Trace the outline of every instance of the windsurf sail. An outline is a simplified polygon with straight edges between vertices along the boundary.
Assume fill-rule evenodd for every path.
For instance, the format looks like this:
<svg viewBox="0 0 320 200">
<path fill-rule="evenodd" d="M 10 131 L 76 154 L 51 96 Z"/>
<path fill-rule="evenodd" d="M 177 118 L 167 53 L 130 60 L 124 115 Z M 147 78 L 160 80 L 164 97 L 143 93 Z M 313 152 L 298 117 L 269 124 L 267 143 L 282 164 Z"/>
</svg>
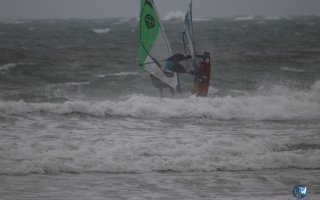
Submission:
<svg viewBox="0 0 320 200">
<path fill-rule="evenodd" d="M 170 71 L 166 70 L 165 65 L 166 59 L 172 55 L 171 48 L 166 36 L 153 0 L 141 0 L 140 13 L 140 52 L 139 65 L 145 70 L 156 77 L 164 83 L 175 89 L 179 90 L 179 78 L 177 74 Z"/>
<path fill-rule="evenodd" d="M 193 30 L 192 11 L 192 0 L 191 1 L 189 5 L 189 9 L 186 14 L 185 16 L 184 25 L 183 40 L 185 51 L 185 53 L 187 53 L 186 46 L 190 47 L 189 48 L 190 53 L 192 57 L 192 63 L 193 71 L 197 72 L 198 71 L 197 66 L 198 66 L 198 62 L 196 54 L 196 52 L 194 44 L 194 35 Z"/>
<path fill-rule="evenodd" d="M 211 73 L 211 65 L 210 52 L 204 52 L 204 54 L 198 60 L 198 55 L 195 48 L 194 34 L 193 30 L 192 11 L 192 0 L 191 1 L 189 5 L 189 8 L 185 16 L 184 25 L 183 40 L 185 53 L 187 54 L 187 46 L 192 57 L 192 65 L 193 71 L 197 73 L 194 77 L 194 85 L 192 90 L 192 94 L 196 96 L 206 97 L 208 95 L 208 91 L 210 83 Z"/>
</svg>

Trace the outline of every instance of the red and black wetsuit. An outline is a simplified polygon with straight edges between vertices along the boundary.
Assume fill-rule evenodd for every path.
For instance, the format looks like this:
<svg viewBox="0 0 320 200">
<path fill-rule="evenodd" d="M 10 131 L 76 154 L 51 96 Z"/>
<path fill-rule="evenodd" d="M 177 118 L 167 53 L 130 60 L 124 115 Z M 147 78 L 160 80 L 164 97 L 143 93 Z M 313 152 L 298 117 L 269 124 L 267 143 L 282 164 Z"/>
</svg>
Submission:
<svg viewBox="0 0 320 200">
<path fill-rule="evenodd" d="M 211 62 L 210 53 L 206 52 L 205 51 L 204 55 L 197 55 L 197 56 L 199 59 L 199 63 L 197 72 L 191 74 L 195 74 L 194 81 L 194 87 L 192 93 L 193 94 L 197 96 L 201 96 L 203 97 L 207 96 L 210 82 L 211 74 Z"/>
</svg>

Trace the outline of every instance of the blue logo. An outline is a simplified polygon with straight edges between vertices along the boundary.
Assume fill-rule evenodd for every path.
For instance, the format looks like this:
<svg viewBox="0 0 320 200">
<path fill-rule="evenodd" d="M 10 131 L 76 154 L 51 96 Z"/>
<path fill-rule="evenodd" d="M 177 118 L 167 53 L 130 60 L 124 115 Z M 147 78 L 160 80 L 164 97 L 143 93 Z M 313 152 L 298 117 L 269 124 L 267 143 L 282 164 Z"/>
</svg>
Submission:
<svg viewBox="0 0 320 200">
<path fill-rule="evenodd" d="M 293 188 L 292 192 L 293 196 L 298 199 L 300 200 L 307 196 L 308 192 L 308 190 L 306 186 L 304 185 L 297 185 Z"/>
</svg>

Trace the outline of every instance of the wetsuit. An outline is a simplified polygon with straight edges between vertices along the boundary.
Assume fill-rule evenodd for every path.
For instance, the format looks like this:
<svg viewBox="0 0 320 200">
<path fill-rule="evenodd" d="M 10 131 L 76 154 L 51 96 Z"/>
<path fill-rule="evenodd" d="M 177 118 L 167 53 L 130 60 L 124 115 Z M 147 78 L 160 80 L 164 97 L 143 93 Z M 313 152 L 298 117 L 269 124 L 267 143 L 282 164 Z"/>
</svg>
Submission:
<svg viewBox="0 0 320 200">
<path fill-rule="evenodd" d="M 202 55 L 197 55 L 197 56 L 199 59 L 199 61 L 197 73 L 190 73 L 195 75 L 194 78 L 194 88 L 193 86 L 192 94 L 198 96 L 205 97 L 208 95 L 208 91 L 210 82 L 211 70 L 211 64 L 210 53 L 208 52 L 206 52 Z"/>
<path fill-rule="evenodd" d="M 188 70 L 179 63 L 179 62 L 185 60 L 189 59 L 192 57 L 189 55 L 180 54 L 176 54 L 170 57 L 166 60 L 166 68 L 171 71 L 173 72 L 180 73 L 186 73 L 187 71 Z"/>
</svg>

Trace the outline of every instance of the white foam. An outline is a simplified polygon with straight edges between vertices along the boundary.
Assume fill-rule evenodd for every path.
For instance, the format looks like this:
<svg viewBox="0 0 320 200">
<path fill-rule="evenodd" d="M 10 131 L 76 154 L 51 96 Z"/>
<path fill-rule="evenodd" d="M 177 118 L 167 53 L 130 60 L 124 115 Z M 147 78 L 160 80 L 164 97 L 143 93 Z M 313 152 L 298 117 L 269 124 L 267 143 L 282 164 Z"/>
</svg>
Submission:
<svg viewBox="0 0 320 200">
<path fill-rule="evenodd" d="M 304 91 L 295 91 L 284 87 L 276 86 L 266 91 L 259 91 L 253 96 L 246 95 L 234 97 L 202 98 L 193 97 L 182 99 L 165 99 L 136 95 L 117 101 L 91 102 L 40 103 L 12 102 L 0 102 L 0 115 L 4 117 L 13 114 L 32 114 L 15 123 L 10 133 L 13 138 L 15 134 L 21 139 L 9 139 L 4 137 L 0 141 L 0 174 L 60 173 L 115 172 L 141 172 L 164 171 L 192 172 L 197 171 L 203 172 L 221 170 L 259 170 L 295 168 L 302 169 L 319 169 L 320 157 L 319 140 L 316 134 L 316 126 L 304 133 L 299 133 L 300 130 L 259 128 L 244 127 L 240 131 L 232 127 L 224 132 L 225 127 L 213 128 L 208 132 L 195 124 L 184 124 L 180 127 L 169 129 L 167 123 L 163 123 L 158 118 L 181 117 L 200 117 L 207 116 L 219 119 L 250 119 L 249 123 L 253 120 L 268 119 L 272 120 L 281 119 L 320 119 L 320 80 L 308 90 Z M 125 118 L 121 119 L 104 118 L 97 123 L 94 118 L 87 118 L 82 121 L 77 118 L 67 117 L 60 120 L 43 117 L 41 113 L 67 114 L 76 112 L 98 116 L 112 115 L 117 116 L 134 116 L 148 118 L 150 124 L 140 119 Z M 164 135 L 158 135 L 158 131 L 169 131 Z M 65 128 L 68 124 L 72 124 L 71 129 Z M 35 131 L 34 127 L 45 127 Z"/>
<path fill-rule="evenodd" d="M 209 18 L 194 18 L 193 21 L 197 22 L 198 21 L 203 22 L 210 21 L 213 19 Z"/>
<path fill-rule="evenodd" d="M 302 69 L 298 69 L 290 67 L 283 67 L 279 68 L 283 71 L 296 72 L 304 72 L 306 71 Z"/>
<path fill-rule="evenodd" d="M 121 18 L 116 20 L 113 24 L 115 25 L 119 25 L 127 23 L 129 23 L 130 26 L 134 26 L 135 28 L 137 21 L 138 18 L 134 17 L 135 18 Z"/>
<path fill-rule="evenodd" d="M 19 65 L 21 65 L 21 63 L 9 63 L 5 64 L 1 66 L 0 67 L 0 71 L 4 71 L 14 68 Z"/>
<path fill-rule="evenodd" d="M 239 16 L 241 17 L 237 17 L 233 20 L 236 21 L 245 21 L 254 20 L 254 16 Z"/>
<path fill-rule="evenodd" d="M 112 30 L 109 28 L 105 28 L 103 29 L 93 29 L 93 33 L 94 32 L 98 34 L 103 34 L 108 33 Z"/>
<path fill-rule="evenodd" d="M 140 73 L 134 72 L 122 72 L 118 73 L 106 74 L 95 75 L 93 76 L 101 78 L 109 76 L 128 76 L 133 75 L 137 75 Z"/>
<path fill-rule="evenodd" d="M 19 25 L 22 24 L 31 23 L 31 21 L 29 20 L 15 19 L 2 19 L 1 18 L 0 23 L 9 24 L 15 24 Z"/>
<path fill-rule="evenodd" d="M 1 159 L 0 166 L 0 174 L 56 173 L 71 172 L 121 172 L 179 171 L 177 172 L 197 171 L 206 172 L 220 170 L 253 170 L 298 168 L 309 169 L 316 169 L 320 160 L 320 150 L 315 149 L 306 151 L 286 149 L 286 146 L 299 144 L 295 137 L 282 139 L 270 137 L 264 138 L 256 138 L 242 137 L 234 138 L 227 136 L 221 136 L 221 137 L 204 141 L 197 141 L 193 140 L 181 142 L 172 140 L 152 141 L 148 141 L 131 138 L 130 140 L 117 140 L 112 142 L 103 140 L 89 144 L 85 142 L 58 139 L 39 142 L 39 139 L 22 141 L 2 141 L 0 155 Z M 311 142 L 306 140 L 304 142 Z"/>
<path fill-rule="evenodd" d="M 127 98 L 114 101 L 109 100 L 101 102 L 90 102 L 76 101 L 60 103 L 27 103 L 23 101 L 15 102 L 0 102 L 0 113 L 5 114 L 19 114 L 39 112 L 54 113 L 58 114 L 81 113 L 91 115 L 100 116 L 109 115 L 114 116 L 149 117 L 161 117 L 165 118 L 172 117 L 184 118 L 205 117 L 216 119 L 240 119 L 263 120 L 280 120 L 303 119 L 320 119 L 320 80 L 310 90 L 302 91 L 296 91 L 286 88 L 282 88 L 279 93 L 279 87 L 272 88 L 268 91 L 263 92 L 259 91 L 254 95 L 245 95 L 232 97 L 230 96 L 223 97 L 203 98 L 192 97 L 181 99 L 176 99 L 158 98 L 140 95 L 132 95 Z"/>
<path fill-rule="evenodd" d="M 281 20 L 282 18 L 283 17 L 271 16 L 267 16 L 263 18 L 266 20 Z"/>
<path fill-rule="evenodd" d="M 81 85 L 86 85 L 91 83 L 88 81 L 85 82 L 73 82 L 63 83 L 66 85 L 70 85 L 74 86 Z"/>
<path fill-rule="evenodd" d="M 173 11 L 175 12 L 170 12 L 163 17 L 163 20 L 167 21 L 176 20 L 184 20 L 185 14 L 184 12 L 180 11 Z"/>
</svg>

